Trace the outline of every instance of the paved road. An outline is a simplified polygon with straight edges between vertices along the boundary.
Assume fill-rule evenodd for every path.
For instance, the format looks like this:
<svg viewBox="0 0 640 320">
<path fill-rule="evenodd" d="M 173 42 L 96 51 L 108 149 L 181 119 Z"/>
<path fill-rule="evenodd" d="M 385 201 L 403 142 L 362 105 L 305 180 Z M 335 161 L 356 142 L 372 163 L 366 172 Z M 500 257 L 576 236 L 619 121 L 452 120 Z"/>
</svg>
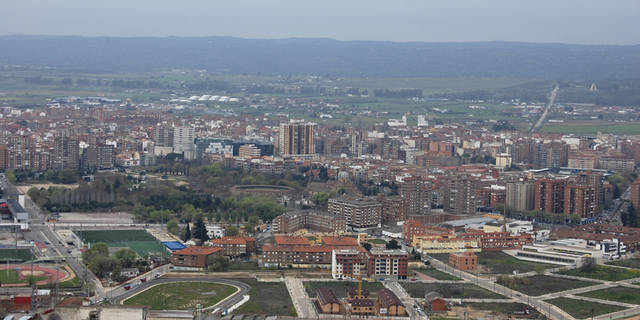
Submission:
<svg viewBox="0 0 640 320">
<path fill-rule="evenodd" d="M 244 295 L 248 294 L 251 287 L 247 284 L 243 282 L 227 279 L 222 279 L 201 277 L 183 278 L 175 277 L 177 278 L 161 278 L 153 280 L 150 280 L 117 296 L 110 298 L 111 302 L 116 304 L 120 304 L 128 298 L 157 284 L 181 282 L 206 282 L 224 284 L 234 286 L 240 289 L 216 306 L 223 310 L 229 308 L 242 300 Z M 206 308 L 211 306 L 202 306 Z"/>
<path fill-rule="evenodd" d="M 534 124 L 530 130 L 530 132 L 534 132 L 538 130 L 542 125 L 546 119 L 551 108 L 557 96 L 557 94 L 559 90 L 559 86 L 556 85 L 556 86 L 553 90 L 550 97 L 549 102 L 543 113 L 536 123 Z"/>
<path fill-rule="evenodd" d="M 52 230 L 50 225 L 46 223 L 46 216 L 30 198 L 27 193 L 24 195 L 25 209 L 29 215 L 30 231 L 22 233 L 25 240 L 29 241 L 49 243 L 49 249 L 48 257 L 64 260 L 71 268 L 75 272 L 77 276 L 91 283 L 97 295 L 101 297 L 104 295 L 104 288 L 99 280 L 79 259 L 68 252 L 68 248 L 64 245 L 56 233 Z M 0 182 L 5 191 L 5 194 L 9 194 L 16 195 L 20 194 L 17 188 L 0 176 Z"/>
<path fill-rule="evenodd" d="M 391 281 L 383 281 L 383 285 L 388 289 L 392 291 L 400 300 L 403 304 L 411 320 L 428 320 L 428 317 L 421 309 L 417 308 L 418 306 L 415 301 L 397 281 L 389 280 Z"/>
<path fill-rule="evenodd" d="M 299 318 L 305 318 L 309 319 L 314 318 L 319 318 L 315 308 L 312 303 L 310 298 L 305 290 L 301 279 L 296 278 L 292 277 L 285 277 L 285 283 Z"/>
</svg>

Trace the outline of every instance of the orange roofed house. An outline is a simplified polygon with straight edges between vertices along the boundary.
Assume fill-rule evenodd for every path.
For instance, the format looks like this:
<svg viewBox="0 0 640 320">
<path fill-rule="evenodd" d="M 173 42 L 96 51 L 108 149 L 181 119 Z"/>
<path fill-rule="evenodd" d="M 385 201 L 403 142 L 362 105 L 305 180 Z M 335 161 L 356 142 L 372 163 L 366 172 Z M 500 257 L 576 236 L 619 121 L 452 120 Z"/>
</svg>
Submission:
<svg viewBox="0 0 640 320">
<path fill-rule="evenodd" d="M 171 258 L 171 263 L 175 266 L 184 267 L 207 268 L 207 258 L 211 256 L 219 256 L 223 255 L 224 249 L 219 247 L 210 247 L 196 246 L 192 246 L 178 251 L 173 252 Z"/>
<path fill-rule="evenodd" d="M 223 255 L 228 256 L 238 256 L 246 254 L 250 254 L 256 251 L 256 242 L 255 238 L 251 237 L 243 237 L 239 236 L 235 237 L 228 236 L 222 238 L 210 240 L 213 247 L 218 247 L 223 249 Z"/>
</svg>

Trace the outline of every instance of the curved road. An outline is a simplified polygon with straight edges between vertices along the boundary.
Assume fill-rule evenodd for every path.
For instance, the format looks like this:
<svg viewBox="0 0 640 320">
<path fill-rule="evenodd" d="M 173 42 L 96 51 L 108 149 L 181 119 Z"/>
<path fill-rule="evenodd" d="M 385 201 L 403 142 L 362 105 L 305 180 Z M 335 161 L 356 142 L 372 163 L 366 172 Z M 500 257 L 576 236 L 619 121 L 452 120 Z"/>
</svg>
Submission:
<svg viewBox="0 0 640 320">
<path fill-rule="evenodd" d="M 185 278 L 161 278 L 147 281 L 136 287 L 126 291 L 118 296 L 111 298 L 112 303 L 118 304 L 122 303 L 128 298 L 153 286 L 158 284 L 182 282 L 207 282 L 216 283 L 234 286 L 239 288 L 239 290 L 219 303 L 217 307 L 223 309 L 227 309 L 242 300 L 244 295 L 248 294 L 251 287 L 247 284 L 243 282 L 228 279 L 189 277 Z M 210 306 L 202 306 L 205 308 L 212 307 Z"/>
</svg>

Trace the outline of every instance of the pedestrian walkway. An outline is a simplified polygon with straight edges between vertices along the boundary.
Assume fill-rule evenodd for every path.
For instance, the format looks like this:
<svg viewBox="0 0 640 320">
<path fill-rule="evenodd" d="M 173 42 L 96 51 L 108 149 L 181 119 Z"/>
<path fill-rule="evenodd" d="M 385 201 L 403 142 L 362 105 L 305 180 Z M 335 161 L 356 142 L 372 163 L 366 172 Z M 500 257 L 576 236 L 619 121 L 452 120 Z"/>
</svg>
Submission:
<svg viewBox="0 0 640 320">
<path fill-rule="evenodd" d="M 305 289 L 301 280 L 297 278 L 291 277 L 285 277 L 285 283 L 299 318 L 319 318 L 315 308 L 312 303 Z"/>
</svg>

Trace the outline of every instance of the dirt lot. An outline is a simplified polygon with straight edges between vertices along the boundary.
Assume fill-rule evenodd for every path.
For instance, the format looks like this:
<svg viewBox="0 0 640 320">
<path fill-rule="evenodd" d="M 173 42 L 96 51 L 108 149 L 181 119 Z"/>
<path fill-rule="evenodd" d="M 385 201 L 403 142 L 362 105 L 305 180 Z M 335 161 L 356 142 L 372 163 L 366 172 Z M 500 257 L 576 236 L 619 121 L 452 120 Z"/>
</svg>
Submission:
<svg viewBox="0 0 640 320">
<path fill-rule="evenodd" d="M 40 189 L 44 188 L 47 189 L 50 187 L 56 187 L 61 188 L 74 189 L 78 188 L 79 184 L 30 184 L 28 185 L 24 185 L 16 186 L 16 187 L 20 192 L 25 193 L 30 189 L 33 187 Z"/>
</svg>

